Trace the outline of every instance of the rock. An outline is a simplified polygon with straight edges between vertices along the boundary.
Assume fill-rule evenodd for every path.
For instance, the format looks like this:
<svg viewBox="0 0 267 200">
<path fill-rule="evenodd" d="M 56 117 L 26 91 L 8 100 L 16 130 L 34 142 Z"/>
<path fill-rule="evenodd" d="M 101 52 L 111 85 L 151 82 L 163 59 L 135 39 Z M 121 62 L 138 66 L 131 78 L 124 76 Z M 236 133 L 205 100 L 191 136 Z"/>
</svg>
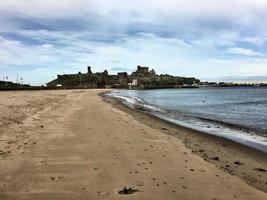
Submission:
<svg viewBox="0 0 267 200">
<path fill-rule="evenodd" d="M 118 191 L 119 194 L 126 194 L 124 195 L 132 194 L 138 191 L 138 189 L 129 187 L 128 189 L 125 185 L 123 189 Z"/>
<path fill-rule="evenodd" d="M 253 170 L 259 171 L 262 172 L 266 172 L 267 170 L 260 168 L 254 168 Z"/>
<path fill-rule="evenodd" d="M 162 130 L 168 130 L 168 129 L 163 127 L 163 128 L 160 129 Z"/>
<path fill-rule="evenodd" d="M 219 161 L 219 157 L 212 157 L 214 158 L 209 158 L 212 160 Z"/>
<path fill-rule="evenodd" d="M 240 161 L 235 161 L 234 164 L 238 165 L 242 165 L 245 164 L 240 162 Z"/>
</svg>

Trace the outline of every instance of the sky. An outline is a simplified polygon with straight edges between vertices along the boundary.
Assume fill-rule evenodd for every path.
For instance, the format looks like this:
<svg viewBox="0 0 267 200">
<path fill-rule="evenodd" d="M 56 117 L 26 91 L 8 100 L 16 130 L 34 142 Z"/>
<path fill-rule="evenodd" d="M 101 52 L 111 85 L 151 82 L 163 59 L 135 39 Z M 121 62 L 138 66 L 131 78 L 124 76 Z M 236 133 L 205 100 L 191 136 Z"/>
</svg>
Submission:
<svg viewBox="0 0 267 200">
<path fill-rule="evenodd" d="M 154 69 L 159 74 L 170 74 L 180 76 L 193 76 L 203 80 L 216 80 L 220 81 L 241 80 L 267 80 L 267 0 L 144 0 L 62 0 L 58 1 L 52 0 L 0 0 L 0 79 L 7 75 L 10 80 L 16 81 L 17 74 L 23 78 L 24 83 L 35 85 L 44 84 L 54 78 L 59 74 L 85 72 L 88 65 L 92 66 L 92 72 L 108 70 L 111 75 L 120 71 L 132 72 L 138 65 L 147 66 Z"/>
</svg>

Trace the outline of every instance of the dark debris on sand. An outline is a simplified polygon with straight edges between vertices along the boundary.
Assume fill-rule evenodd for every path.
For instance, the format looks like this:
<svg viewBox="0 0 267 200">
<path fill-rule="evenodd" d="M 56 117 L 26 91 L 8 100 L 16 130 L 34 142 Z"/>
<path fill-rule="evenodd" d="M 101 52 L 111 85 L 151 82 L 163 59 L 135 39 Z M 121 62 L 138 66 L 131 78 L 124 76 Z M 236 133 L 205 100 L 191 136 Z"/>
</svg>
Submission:
<svg viewBox="0 0 267 200">
<path fill-rule="evenodd" d="M 266 172 L 267 170 L 260 168 L 254 168 L 253 170 L 259 171 L 262 172 Z"/>
<path fill-rule="evenodd" d="M 235 161 L 234 164 L 238 165 L 242 165 L 245 164 L 240 162 L 240 161 Z"/>
<path fill-rule="evenodd" d="M 212 160 L 219 161 L 219 157 L 212 157 L 214 158 L 209 158 Z"/>
<path fill-rule="evenodd" d="M 139 191 L 137 190 L 139 189 L 133 188 L 135 187 L 131 188 L 132 187 L 127 188 L 125 185 L 123 189 L 118 191 L 119 194 L 126 195 L 132 194 Z"/>
</svg>

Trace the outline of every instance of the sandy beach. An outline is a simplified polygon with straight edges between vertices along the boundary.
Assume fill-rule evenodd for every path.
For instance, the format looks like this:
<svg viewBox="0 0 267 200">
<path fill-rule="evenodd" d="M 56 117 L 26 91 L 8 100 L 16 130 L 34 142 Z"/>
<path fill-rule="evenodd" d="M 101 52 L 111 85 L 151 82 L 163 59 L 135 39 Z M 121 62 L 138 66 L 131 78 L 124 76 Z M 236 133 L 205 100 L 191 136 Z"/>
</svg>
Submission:
<svg viewBox="0 0 267 200">
<path fill-rule="evenodd" d="M 173 125 L 145 114 L 128 109 L 112 99 L 103 98 L 100 94 L 109 90 L 60 90 L 56 91 L 40 91 L 0 92 L 0 199 L 55 199 L 59 200 L 74 199 L 157 199 L 209 199 L 213 200 L 224 199 L 267 199 L 267 161 L 266 154 L 224 139 L 210 136 L 184 128 Z M 117 193 L 125 186 L 134 190 L 134 194 L 121 194 Z"/>
</svg>

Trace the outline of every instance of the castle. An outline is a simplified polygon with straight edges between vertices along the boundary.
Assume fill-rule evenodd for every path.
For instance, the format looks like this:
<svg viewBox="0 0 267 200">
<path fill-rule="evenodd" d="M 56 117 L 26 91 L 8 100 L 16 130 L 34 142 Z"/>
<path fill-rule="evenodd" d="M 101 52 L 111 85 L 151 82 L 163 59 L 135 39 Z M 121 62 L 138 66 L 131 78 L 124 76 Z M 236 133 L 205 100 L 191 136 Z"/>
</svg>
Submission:
<svg viewBox="0 0 267 200">
<path fill-rule="evenodd" d="M 176 76 L 172 76 L 167 74 L 163 75 L 157 75 L 153 69 L 149 71 L 149 67 L 144 67 L 138 66 L 136 71 L 129 75 L 125 72 L 120 72 L 115 75 L 110 75 L 106 69 L 104 72 L 100 72 L 92 73 L 91 66 L 87 66 L 87 73 L 70 74 L 58 75 L 57 79 L 50 81 L 52 82 L 47 83 L 47 87 L 78 88 L 114 88 L 137 89 L 142 89 L 165 88 L 172 88 L 186 86 L 184 85 L 191 86 L 196 86 L 201 82 L 195 78 L 189 78 Z"/>
</svg>

